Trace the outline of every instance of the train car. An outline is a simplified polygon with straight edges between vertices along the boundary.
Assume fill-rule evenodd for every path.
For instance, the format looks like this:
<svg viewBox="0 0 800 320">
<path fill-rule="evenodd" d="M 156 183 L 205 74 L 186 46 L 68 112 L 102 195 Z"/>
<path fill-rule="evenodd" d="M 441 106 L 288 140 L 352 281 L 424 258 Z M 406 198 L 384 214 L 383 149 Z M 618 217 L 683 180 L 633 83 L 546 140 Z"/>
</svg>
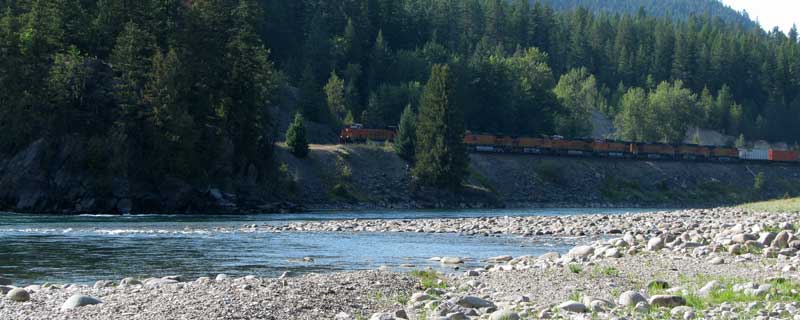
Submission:
<svg viewBox="0 0 800 320">
<path fill-rule="evenodd" d="M 769 161 L 769 149 L 748 149 L 740 148 L 739 151 L 739 159 L 743 160 L 758 161 Z"/>
<path fill-rule="evenodd" d="M 593 148 L 591 140 L 574 140 L 552 139 L 552 149 L 554 153 L 564 155 L 589 155 L 593 154 Z"/>
<path fill-rule="evenodd" d="M 495 146 L 498 152 L 509 153 L 514 152 L 515 146 L 515 141 L 516 139 L 510 136 L 501 135 L 497 135 L 495 138 Z"/>
<path fill-rule="evenodd" d="M 679 158 L 686 160 L 708 160 L 711 154 L 711 149 L 707 147 L 698 145 L 682 145 L 678 146 L 676 151 Z"/>
<path fill-rule="evenodd" d="M 520 137 L 516 139 L 515 148 L 515 152 L 534 154 L 543 154 L 550 153 L 552 149 L 552 139 L 543 138 Z"/>
<path fill-rule="evenodd" d="M 360 125 L 352 125 L 342 129 L 339 138 L 341 143 L 363 143 L 369 141 L 383 142 L 394 141 L 396 135 L 396 131 L 392 129 L 367 129 Z"/>
<path fill-rule="evenodd" d="M 712 159 L 720 161 L 735 161 L 739 159 L 739 150 L 735 148 L 723 147 L 717 147 L 712 149 L 711 156 Z"/>
<path fill-rule="evenodd" d="M 495 152 L 495 136 L 487 134 L 475 134 L 468 131 L 464 138 L 464 142 L 468 150 L 472 151 L 481 152 Z"/>
<path fill-rule="evenodd" d="M 605 140 L 595 140 L 592 144 L 593 152 L 597 155 L 603 157 L 612 157 L 621 158 L 625 157 L 629 152 L 629 144 L 624 142 Z"/>
<path fill-rule="evenodd" d="M 782 162 L 798 162 L 800 159 L 798 152 L 794 151 L 782 151 L 770 149 L 768 155 L 769 161 Z"/>
<path fill-rule="evenodd" d="M 674 146 L 667 144 L 660 144 L 638 143 L 630 143 L 630 149 L 631 149 L 630 153 L 639 158 L 656 159 L 674 159 L 676 154 L 676 149 Z"/>
</svg>

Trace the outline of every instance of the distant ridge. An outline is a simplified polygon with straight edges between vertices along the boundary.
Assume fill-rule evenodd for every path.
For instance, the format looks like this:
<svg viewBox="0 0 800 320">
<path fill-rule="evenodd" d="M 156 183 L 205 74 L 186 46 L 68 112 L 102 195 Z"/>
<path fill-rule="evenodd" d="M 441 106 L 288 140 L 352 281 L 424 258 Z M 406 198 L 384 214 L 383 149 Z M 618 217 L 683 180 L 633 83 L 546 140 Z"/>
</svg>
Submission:
<svg viewBox="0 0 800 320">
<path fill-rule="evenodd" d="M 532 4 L 538 2 L 546 4 L 559 11 L 570 10 L 580 7 L 586 8 L 594 12 L 601 12 L 631 14 L 637 14 L 642 7 L 648 15 L 657 16 L 663 16 L 667 14 L 677 20 L 684 20 L 693 15 L 703 15 L 707 13 L 729 23 L 739 24 L 746 27 L 758 27 L 757 23 L 752 20 L 744 13 L 740 13 L 717 0 L 531 0 Z"/>
</svg>

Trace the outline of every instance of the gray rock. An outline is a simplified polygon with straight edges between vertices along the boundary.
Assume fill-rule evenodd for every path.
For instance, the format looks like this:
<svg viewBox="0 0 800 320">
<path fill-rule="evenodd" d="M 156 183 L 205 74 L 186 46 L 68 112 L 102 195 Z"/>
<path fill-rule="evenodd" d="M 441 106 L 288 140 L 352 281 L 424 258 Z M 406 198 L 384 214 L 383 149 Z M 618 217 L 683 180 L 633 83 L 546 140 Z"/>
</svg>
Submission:
<svg viewBox="0 0 800 320">
<path fill-rule="evenodd" d="M 370 320 L 395 320 L 395 316 L 390 313 L 374 313 L 370 318 Z"/>
<path fill-rule="evenodd" d="M 779 232 L 773 240 L 770 246 L 776 248 L 785 248 L 788 246 L 789 240 L 791 236 L 790 232 L 784 230 L 784 231 Z"/>
<path fill-rule="evenodd" d="M 751 240 L 756 240 L 755 236 L 751 234 L 740 233 L 732 236 L 731 239 L 734 243 L 738 243 L 743 244 Z"/>
<path fill-rule="evenodd" d="M 760 233 L 758 240 L 759 243 L 764 246 L 770 246 L 773 240 L 776 238 L 777 234 L 773 232 L 762 232 L 764 233 Z"/>
<path fill-rule="evenodd" d="M 615 248 L 610 248 L 604 252 L 604 256 L 610 258 L 618 258 L 622 257 L 622 255 L 619 249 Z"/>
<path fill-rule="evenodd" d="M 12 301 L 21 302 L 25 302 L 30 300 L 30 296 L 29 292 L 24 289 L 20 288 L 15 288 L 10 291 L 6 294 L 6 298 Z"/>
<path fill-rule="evenodd" d="M 569 251 L 567 255 L 573 257 L 587 257 L 593 254 L 595 249 L 591 246 L 576 246 Z"/>
<path fill-rule="evenodd" d="M 345 312 L 339 312 L 341 313 L 337 313 L 334 317 L 334 320 L 353 320 L 355 319 L 352 315 Z"/>
<path fill-rule="evenodd" d="M 458 298 L 453 302 L 458 305 L 467 308 L 480 308 L 495 307 L 494 303 L 490 301 L 474 296 L 466 296 Z"/>
<path fill-rule="evenodd" d="M 96 282 L 95 283 L 93 287 L 94 289 L 98 289 L 112 287 L 114 286 L 114 283 L 112 281 L 104 280 L 100 280 Z"/>
<path fill-rule="evenodd" d="M 500 256 L 494 257 L 487 259 L 487 261 L 492 262 L 507 262 L 512 260 L 513 258 L 512 256 L 508 255 L 503 255 L 505 256 Z"/>
<path fill-rule="evenodd" d="M 228 280 L 229 277 L 225 274 L 218 274 L 215 279 L 216 282 L 222 282 Z"/>
<path fill-rule="evenodd" d="M 452 313 L 448 313 L 445 317 L 449 320 L 468 320 L 469 318 L 462 312 L 454 312 Z"/>
<path fill-rule="evenodd" d="M 664 239 L 660 237 L 655 237 L 653 238 L 652 238 L 648 241 L 646 246 L 646 250 L 651 251 L 658 251 L 664 248 L 665 244 Z"/>
<path fill-rule="evenodd" d="M 1 295 L 5 295 L 12 290 L 16 288 L 17 287 L 2 285 L 0 285 L 0 293 Z"/>
<path fill-rule="evenodd" d="M 686 319 L 687 314 L 691 314 L 691 318 L 688 319 L 690 319 L 694 318 L 694 312 L 692 308 L 687 306 L 677 306 L 679 307 L 674 307 L 670 312 L 673 318 L 682 319 Z"/>
<path fill-rule="evenodd" d="M 103 302 L 93 297 L 82 295 L 76 294 L 71 297 L 62 304 L 61 309 L 63 311 L 69 310 L 84 306 L 102 304 Z"/>
<path fill-rule="evenodd" d="M 520 318 L 518 314 L 510 310 L 504 310 L 499 310 L 492 313 L 489 319 L 492 320 L 519 320 Z"/>
<path fill-rule="evenodd" d="M 709 264 L 714 265 L 720 265 L 725 263 L 724 259 L 721 257 L 717 256 L 709 260 Z"/>
<path fill-rule="evenodd" d="M 408 319 L 408 316 L 405 310 L 401 309 L 397 310 L 393 313 L 393 314 L 395 318 L 400 319 Z"/>
<path fill-rule="evenodd" d="M 461 258 L 457 257 L 444 257 L 439 261 L 443 264 L 462 264 L 463 262 L 463 260 Z"/>
<path fill-rule="evenodd" d="M 585 313 L 589 311 L 589 309 L 582 303 L 575 301 L 567 301 L 558 305 L 557 308 L 568 312 L 581 313 Z"/>
<path fill-rule="evenodd" d="M 626 291 L 620 295 L 618 302 L 619 305 L 623 307 L 631 307 L 641 302 L 647 302 L 647 299 L 641 294 L 637 292 L 633 291 Z"/>
<path fill-rule="evenodd" d="M 675 295 L 656 295 L 651 297 L 648 303 L 652 306 L 659 307 L 673 307 L 682 306 L 686 305 L 686 301 L 683 297 Z"/>
<path fill-rule="evenodd" d="M 131 286 L 142 285 L 142 282 L 134 278 L 129 277 L 121 280 L 120 283 L 121 286 Z"/>
</svg>

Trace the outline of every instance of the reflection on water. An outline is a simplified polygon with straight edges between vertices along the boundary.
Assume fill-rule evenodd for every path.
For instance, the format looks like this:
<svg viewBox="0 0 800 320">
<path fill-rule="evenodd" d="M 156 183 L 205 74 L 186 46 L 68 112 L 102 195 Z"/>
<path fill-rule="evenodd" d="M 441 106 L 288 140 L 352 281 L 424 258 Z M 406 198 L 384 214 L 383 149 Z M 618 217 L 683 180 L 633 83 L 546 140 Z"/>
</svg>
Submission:
<svg viewBox="0 0 800 320">
<path fill-rule="evenodd" d="M 220 228 L 227 230 L 246 224 L 283 223 L 300 220 L 371 218 L 423 218 L 553 214 L 624 213 L 630 210 L 573 209 L 569 210 L 503 211 L 443 211 L 352 213 L 325 213 L 309 215 L 186 216 L 37 216 L 10 214 L 0 215 L 0 274 L 13 279 L 18 283 L 69 282 L 89 283 L 102 279 L 119 279 L 130 276 L 139 277 L 174 275 L 179 274 L 191 277 L 208 276 L 223 273 L 233 276 L 253 275 L 276 276 L 287 270 L 294 274 L 369 269 L 374 269 L 382 265 L 397 267 L 402 264 L 412 264 L 422 267 L 439 265 L 426 261 L 431 256 L 457 256 L 473 258 L 468 265 L 479 265 L 479 259 L 500 255 L 538 255 L 548 251 L 566 251 L 572 244 L 588 240 L 543 237 L 525 238 L 515 236 L 479 237 L 448 234 L 376 233 L 275 233 L 216 231 Z M 314 262 L 292 262 L 311 256 Z"/>
</svg>

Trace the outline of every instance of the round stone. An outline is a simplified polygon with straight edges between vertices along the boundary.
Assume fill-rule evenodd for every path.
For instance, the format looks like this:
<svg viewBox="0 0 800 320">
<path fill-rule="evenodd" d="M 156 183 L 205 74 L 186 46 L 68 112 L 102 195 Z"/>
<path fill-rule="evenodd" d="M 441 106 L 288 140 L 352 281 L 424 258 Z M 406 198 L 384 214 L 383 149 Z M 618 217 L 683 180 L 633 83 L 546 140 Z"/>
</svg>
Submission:
<svg viewBox="0 0 800 320">
<path fill-rule="evenodd" d="M 15 288 L 8 292 L 6 296 L 8 300 L 19 302 L 25 302 L 30 300 L 30 296 L 29 292 L 21 288 Z"/>
<path fill-rule="evenodd" d="M 80 295 L 76 294 L 71 297 L 65 301 L 61 308 L 62 311 L 69 310 L 84 306 L 91 305 L 101 304 L 103 302 L 91 296 Z"/>
<path fill-rule="evenodd" d="M 504 310 L 499 310 L 492 313 L 490 317 L 490 320 L 519 320 L 520 318 L 518 314 L 510 310 Z"/>
</svg>

